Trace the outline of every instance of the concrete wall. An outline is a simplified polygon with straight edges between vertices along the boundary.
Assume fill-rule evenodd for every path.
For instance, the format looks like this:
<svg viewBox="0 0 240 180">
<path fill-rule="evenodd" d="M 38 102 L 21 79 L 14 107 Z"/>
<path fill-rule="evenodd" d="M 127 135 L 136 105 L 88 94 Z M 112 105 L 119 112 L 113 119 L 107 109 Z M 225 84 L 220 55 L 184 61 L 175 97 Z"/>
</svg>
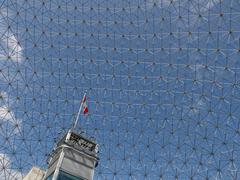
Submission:
<svg viewBox="0 0 240 180">
<path fill-rule="evenodd" d="M 45 172 L 45 171 L 37 167 L 32 167 L 32 168 L 29 172 L 23 179 L 24 180 L 42 180 L 44 176 Z"/>
</svg>

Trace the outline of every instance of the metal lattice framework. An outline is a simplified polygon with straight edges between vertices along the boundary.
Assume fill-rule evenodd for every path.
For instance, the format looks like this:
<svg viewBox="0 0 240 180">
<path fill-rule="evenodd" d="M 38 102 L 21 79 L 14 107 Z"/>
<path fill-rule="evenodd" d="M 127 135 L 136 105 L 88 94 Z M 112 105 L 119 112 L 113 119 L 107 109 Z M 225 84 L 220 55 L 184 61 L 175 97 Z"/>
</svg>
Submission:
<svg viewBox="0 0 240 180">
<path fill-rule="evenodd" d="M 82 129 L 89 135 L 95 137 L 100 145 L 100 162 L 95 173 L 95 179 L 180 179 L 203 180 L 212 179 L 235 180 L 240 179 L 240 72 L 240 0 L 124 0 L 120 1 L 90 0 L 0 0 L 0 179 L 21 179 L 28 170 L 34 165 L 46 168 L 46 160 L 53 147 L 55 139 L 70 127 L 72 118 L 76 115 L 84 91 L 88 90 L 89 115 L 81 117 L 78 127 Z"/>
</svg>

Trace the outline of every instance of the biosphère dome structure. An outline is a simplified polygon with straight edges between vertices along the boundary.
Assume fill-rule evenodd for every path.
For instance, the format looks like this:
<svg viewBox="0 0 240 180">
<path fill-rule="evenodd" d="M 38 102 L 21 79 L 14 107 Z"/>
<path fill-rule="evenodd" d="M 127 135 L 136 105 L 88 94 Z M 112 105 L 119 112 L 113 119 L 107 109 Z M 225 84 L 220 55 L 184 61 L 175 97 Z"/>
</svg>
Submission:
<svg viewBox="0 0 240 180">
<path fill-rule="evenodd" d="M 180 180 L 240 180 L 240 0 L 90 0 L 0 0 L 0 180 L 15 180 L 22 179 L 33 165 L 47 169 L 47 160 L 57 140 L 71 127 L 72 121 L 76 116 L 83 93 L 87 92 L 88 115 L 81 114 L 77 129 L 90 137 L 94 137 L 99 145 L 99 164 L 94 173 L 94 179 L 105 180 L 119 179 Z"/>
</svg>

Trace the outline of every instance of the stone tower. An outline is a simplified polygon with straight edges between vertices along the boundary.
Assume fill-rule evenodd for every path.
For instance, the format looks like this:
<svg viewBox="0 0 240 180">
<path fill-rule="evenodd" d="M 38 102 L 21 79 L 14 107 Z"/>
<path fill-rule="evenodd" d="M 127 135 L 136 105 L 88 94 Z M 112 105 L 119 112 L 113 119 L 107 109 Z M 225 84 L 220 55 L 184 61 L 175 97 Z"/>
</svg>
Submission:
<svg viewBox="0 0 240 180">
<path fill-rule="evenodd" d="M 57 143 L 48 162 L 49 164 L 48 168 L 45 175 L 44 180 L 73 180 L 71 179 L 78 180 L 92 180 L 94 173 L 94 169 L 97 165 L 99 159 L 97 155 L 98 151 L 98 146 L 95 141 L 90 139 L 70 130 L 69 130 L 67 134 Z"/>
</svg>

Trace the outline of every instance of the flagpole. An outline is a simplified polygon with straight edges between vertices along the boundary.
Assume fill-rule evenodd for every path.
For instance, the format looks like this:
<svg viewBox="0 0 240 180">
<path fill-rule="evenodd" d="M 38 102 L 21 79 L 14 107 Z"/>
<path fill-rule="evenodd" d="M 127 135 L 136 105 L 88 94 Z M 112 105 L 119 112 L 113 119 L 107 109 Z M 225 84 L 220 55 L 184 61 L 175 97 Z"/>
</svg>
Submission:
<svg viewBox="0 0 240 180">
<path fill-rule="evenodd" d="M 84 93 L 84 95 L 80 105 L 80 107 L 75 120 L 73 124 L 72 125 L 72 126 L 69 130 L 66 136 L 66 140 L 67 142 L 70 138 L 72 131 L 76 128 L 77 124 L 81 111 L 83 104 L 83 102 L 86 96 L 86 93 Z"/>
<path fill-rule="evenodd" d="M 83 102 L 86 96 L 86 93 L 84 93 L 83 99 L 82 99 L 79 110 L 77 114 L 77 116 L 72 127 L 71 128 L 68 132 L 66 136 L 66 140 L 67 142 L 70 138 L 72 131 L 76 128 L 77 124 L 81 111 L 83 104 Z M 56 166 L 56 170 L 54 171 L 53 178 L 52 180 L 56 180 L 58 176 L 60 169 L 60 167 L 63 161 L 64 155 L 64 148 L 63 148 Z"/>
<path fill-rule="evenodd" d="M 79 110 L 77 114 L 77 116 L 74 123 L 72 127 L 72 131 L 73 130 L 76 128 L 79 118 L 82 108 L 84 99 L 85 99 L 86 95 L 86 93 L 85 93 L 81 102 Z"/>
</svg>

